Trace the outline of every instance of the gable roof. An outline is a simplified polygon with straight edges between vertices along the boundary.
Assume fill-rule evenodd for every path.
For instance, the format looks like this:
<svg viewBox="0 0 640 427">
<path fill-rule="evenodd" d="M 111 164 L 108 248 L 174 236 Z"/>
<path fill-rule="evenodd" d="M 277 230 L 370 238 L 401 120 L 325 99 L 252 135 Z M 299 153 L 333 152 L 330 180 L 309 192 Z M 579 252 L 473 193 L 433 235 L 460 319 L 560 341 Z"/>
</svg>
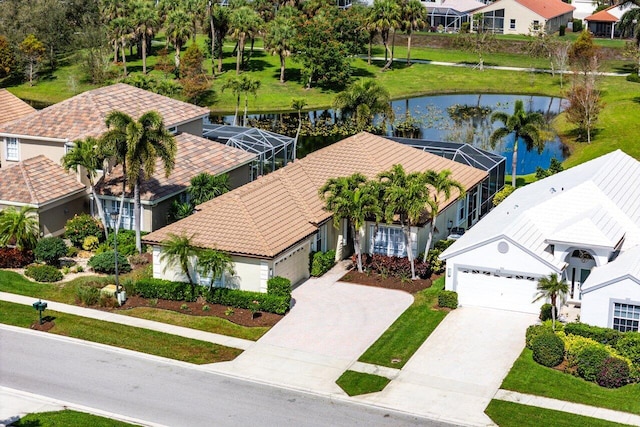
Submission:
<svg viewBox="0 0 640 427">
<path fill-rule="evenodd" d="M 43 155 L 40 155 L 18 163 L 11 167 L 0 169 L 0 204 L 25 204 L 39 207 L 69 195 L 83 191 L 86 187 L 77 181 L 76 176 L 65 171 L 62 167 Z"/>
<path fill-rule="evenodd" d="M 569 13 L 576 9 L 575 7 L 560 0 L 514 0 L 518 3 L 537 14 L 545 19 L 549 19 Z"/>
<path fill-rule="evenodd" d="M 624 236 L 623 248 L 628 248 L 640 244 L 640 162 L 618 150 L 518 189 L 488 214 L 442 254 L 441 258 L 446 259 L 465 252 L 499 236 L 508 237 L 518 242 L 531 253 L 551 263 L 560 271 L 564 266 L 564 260 L 557 259 L 545 250 L 548 244 L 558 241 L 587 245 L 593 244 L 615 249 Z"/>
<path fill-rule="evenodd" d="M 209 115 L 208 109 L 180 101 L 122 83 L 118 83 L 82 93 L 66 100 L 30 114 L 22 118 L 0 126 L 0 134 L 40 137 L 71 141 L 88 137 L 100 137 L 107 129 L 105 123 L 106 114 L 114 110 L 120 110 L 136 119 L 146 112 L 152 110 L 157 111 L 163 118 L 165 126 L 170 127 L 176 126 Z"/>
<path fill-rule="evenodd" d="M 5 89 L 0 89 L 0 106 L 3 106 L 0 110 L 0 124 L 7 123 L 25 116 L 35 111 L 35 108 L 26 103 Z"/>
<path fill-rule="evenodd" d="M 612 7 L 599 11 L 585 18 L 586 21 L 603 22 L 618 22 L 619 18 L 611 14 L 609 10 L 617 6 L 612 6 Z"/>
<path fill-rule="evenodd" d="M 388 140 L 382 137 L 363 132 L 317 151 L 278 170 L 199 206 L 200 211 L 184 219 L 145 236 L 145 242 L 158 244 L 165 240 L 169 233 L 194 235 L 193 242 L 198 247 L 213 247 L 233 254 L 267 258 L 272 258 L 317 231 L 318 225 L 330 219 L 333 214 L 323 209 L 324 204 L 316 192 L 330 178 L 350 175 L 359 172 L 370 178 L 376 177 L 378 173 L 389 169 L 395 164 L 402 164 L 407 172 L 450 169 L 453 178 L 461 183 L 465 189 L 475 186 L 487 176 L 486 172 Z M 441 209 L 455 202 L 458 194 L 456 189 L 448 201 L 441 201 Z"/>
<path fill-rule="evenodd" d="M 169 177 L 165 177 L 163 165 L 159 159 L 156 163 L 156 171 L 150 179 L 143 181 L 140 189 L 141 201 L 152 201 L 159 200 L 172 196 L 185 190 L 193 177 L 200 173 L 204 172 L 214 175 L 222 174 L 237 168 L 254 160 L 256 155 L 203 138 L 186 133 L 176 135 L 177 150 L 174 169 Z M 112 196 L 121 196 L 123 173 L 122 166 L 118 164 L 106 178 L 101 180 L 96 186 L 96 192 L 101 195 Z M 134 197 L 130 193 L 128 197 Z"/>
<path fill-rule="evenodd" d="M 584 294 L 625 279 L 629 279 L 634 281 L 640 285 L 640 245 L 638 245 L 620 254 L 614 261 L 593 269 L 588 277 L 581 287 L 581 293 Z"/>
</svg>

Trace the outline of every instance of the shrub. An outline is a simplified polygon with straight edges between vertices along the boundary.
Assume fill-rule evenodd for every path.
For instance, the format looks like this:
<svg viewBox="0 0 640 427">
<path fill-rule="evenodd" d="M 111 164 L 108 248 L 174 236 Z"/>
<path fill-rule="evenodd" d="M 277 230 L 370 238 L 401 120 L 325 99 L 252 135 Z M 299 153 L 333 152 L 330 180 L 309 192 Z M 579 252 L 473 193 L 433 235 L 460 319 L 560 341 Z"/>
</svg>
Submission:
<svg viewBox="0 0 640 427">
<path fill-rule="evenodd" d="M 382 275 L 391 275 L 395 277 L 411 277 L 411 266 L 407 257 L 402 258 L 393 256 L 388 256 L 377 254 L 362 254 L 363 268 L 367 271 Z M 420 259 L 415 259 L 415 267 L 416 275 L 423 279 L 430 278 L 432 271 L 428 263 L 423 263 Z M 354 254 L 351 261 L 355 264 L 357 261 Z"/>
<path fill-rule="evenodd" d="M 631 82 L 640 83 L 640 77 L 639 75 L 635 73 L 630 73 L 626 78 L 627 81 Z"/>
<path fill-rule="evenodd" d="M 576 357 L 577 371 L 582 378 L 588 381 L 596 381 L 598 375 L 603 367 L 604 360 L 610 356 L 606 349 L 601 345 L 596 344 L 586 346 L 581 350 L 578 353 Z"/>
<path fill-rule="evenodd" d="M 515 191 L 515 188 L 509 185 L 505 185 L 503 189 L 496 193 L 493 199 L 493 206 L 497 206 L 503 201 L 512 193 Z"/>
<path fill-rule="evenodd" d="M 583 29 L 583 25 L 582 20 L 578 19 L 573 19 L 573 23 L 572 30 L 573 33 L 577 33 L 582 32 Z"/>
<path fill-rule="evenodd" d="M 138 253 L 134 254 L 129 257 L 129 262 L 133 265 L 139 266 L 148 264 L 149 262 L 148 258 L 142 254 L 136 254 Z"/>
<path fill-rule="evenodd" d="M 267 282 L 267 294 L 284 297 L 291 298 L 292 287 L 289 279 L 278 276 L 270 278 Z"/>
<path fill-rule="evenodd" d="M 99 246 L 99 239 L 95 236 L 88 236 L 83 240 L 82 247 L 83 249 L 87 251 L 92 251 L 96 250 Z"/>
<path fill-rule="evenodd" d="M 551 328 L 550 328 L 545 325 L 532 325 L 527 328 L 526 333 L 526 347 L 532 350 L 532 343 L 533 339 L 542 334 L 548 332 L 553 332 Z"/>
<path fill-rule="evenodd" d="M 99 298 L 98 304 L 100 307 L 113 308 L 117 307 L 119 305 L 117 300 L 113 295 L 105 293 L 100 293 Z"/>
<path fill-rule="evenodd" d="M 177 282 L 166 280 L 151 278 L 144 278 L 135 282 L 135 293 L 142 297 L 151 299 L 155 298 L 178 301 L 195 301 L 198 295 L 191 295 L 191 284 L 184 282 Z M 196 287 L 196 291 L 200 288 Z"/>
<path fill-rule="evenodd" d="M 67 247 L 62 238 L 56 237 L 46 237 L 38 241 L 34 250 L 34 254 L 37 259 L 42 261 L 47 264 L 57 266 L 60 258 L 66 256 L 67 252 Z"/>
<path fill-rule="evenodd" d="M 269 312 L 279 314 L 283 314 L 289 309 L 290 303 L 290 299 L 286 297 L 278 296 L 257 292 L 247 291 L 225 288 L 217 288 L 213 287 L 207 295 L 207 302 L 238 308 L 249 309 L 255 308 L 256 305 L 254 301 L 257 301 L 261 311 Z"/>
<path fill-rule="evenodd" d="M 100 289 L 89 285 L 79 285 L 76 289 L 76 296 L 83 304 L 88 306 L 92 306 L 97 304 L 100 298 Z"/>
<path fill-rule="evenodd" d="M 67 246 L 67 251 L 66 256 L 72 258 L 77 256 L 79 252 L 78 248 L 77 248 L 74 246 L 69 246 L 68 248 Z"/>
<path fill-rule="evenodd" d="M 80 273 L 84 271 L 84 269 L 82 265 L 77 265 L 75 269 L 76 274 L 77 273 Z"/>
<path fill-rule="evenodd" d="M 438 295 L 438 303 L 439 307 L 455 309 L 458 307 L 458 295 L 456 291 L 441 290 Z"/>
<path fill-rule="evenodd" d="M 34 262 L 34 254 L 30 251 L 23 251 L 13 248 L 4 247 L 0 249 L 0 268 L 21 268 Z"/>
<path fill-rule="evenodd" d="M 55 282 L 60 281 L 63 277 L 62 273 L 56 268 L 52 266 L 48 265 L 32 265 L 27 267 L 25 271 L 25 275 L 33 279 L 38 282 Z"/>
<path fill-rule="evenodd" d="M 624 334 L 613 329 L 594 326 L 582 323 L 570 323 L 565 326 L 565 333 L 570 334 L 579 335 L 585 337 L 590 338 L 600 343 L 610 345 L 615 348 L 617 342 Z"/>
<path fill-rule="evenodd" d="M 565 346 L 565 354 L 567 361 L 568 367 L 576 367 L 578 362 L 577 359 L 578 354 L 585 348 L 591 346 L 600 346 L 602 345 L 591 339 L 577 335 L 569 335 L 565 334 L 562 336 Z"/>
<path fill-rule="evenodd" d="M 552 305 L 548 303 L 546 303 L 542 305 L 540 312 L 539 319 L 542 321 L 544 321 L 552 319 Z"/>
<path fill-rule="evenodd" d="M 640 370 L 640 333 L 632 332 L 626 332 L 624 336 L 617 341 L 615 348 L 619 353 L 621 355 L 627 358 Z"/>
<path fill-rule="evenodd" d="M 137 252 L 135 245 L 135 230 L 119 230 L 118 233 L 117 245 L 118 252 L 128 256 L 136 254 Z M 115 233 L 111 232 L 107 241 L 109 248 L 113 249 L 114 243 Z M 146 252 L 147 246 L 142 244 L 142 252 Z M 141 237 L 149 233 L 146 232 L 142 232 Z"/>
<path fill-rule="evenodd" d="M 90 267 L 96 272 L 111 274 L 115 274 L 115 257 L 113 251 L 109 251 L 96 255 L 89 259 L 88 266 Z M 118 252 L 118 273 L 125 273 L 131 271 L 131 267 L 124 255 Z"/>
<path fill-rule="evenodd" d="M 75 247 L 79 247 L 83 244 L 86 237 L 90 236 L 94 236 L 99 239 L 103 236 L 103 229 L 101 223 L 96 219 L 87 214 L 79 214 L 81 215 L 76 215 L 66 223 L 65 230 L 65 237 L 69 239 Z"/>
<path fill-rule="evenodd" d="M 126 293 L 126 294 L 131 296 L 136 295 L 135 281 L 130 278 L 126 278 L 120 282 L 122 288 Z"/>
<path fill-rule="evenodd" d="M 618 388 L 626 385 L 629 381 L 630 370 L 627 362 L 622 359 L 615 357 L 607 357 L 602 364 L 602 368 L 597 376 L 597 382 L 600 386 L 610 388 Z"/>
<path fill-rule="evenodd" d="M 566 30 L 566 26 L 564 25 L 560 25 L 559 28 L 559 37 L 564 37 L 565 35 Z"/>
<path fill-rule="evenodd" d="M 311 276 L 316 277 L 321 276 L 330 270 L 335 264 L 335 250 L 331 250 L 324 253 L 322 252 L 317 252 L 313 254 L 311 269 Z"/>
<path fill-rule="evenodd" d="M 533 360 L 544 366 L 551 367 L 559 365 L 564 360 L 564 344 L 561 338 L 552 332 L 545 332 L 532 339 L 531 346 L 533 353 Z"/>
</svg>

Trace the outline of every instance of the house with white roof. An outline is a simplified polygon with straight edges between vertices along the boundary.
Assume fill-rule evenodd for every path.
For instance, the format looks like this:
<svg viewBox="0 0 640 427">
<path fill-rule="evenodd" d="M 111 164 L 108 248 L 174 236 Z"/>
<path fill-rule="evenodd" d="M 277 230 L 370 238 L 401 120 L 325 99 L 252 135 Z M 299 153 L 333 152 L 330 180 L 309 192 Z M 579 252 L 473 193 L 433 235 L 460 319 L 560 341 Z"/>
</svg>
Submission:
<svg viewBox="0 0 640 427">
<path fill-rule="evenodd" d="M 446 260 L 446 289 L 458 291 L 460 304 L 481 306 L 534 313 L 538 313 L 542 302 L 533 302 L 537 293 L 537 280 L 554 272 L 566 279 L 569 285 L 568 301 L 581 305 L 581 319 L 602 326 L 614 325 L 615 302 L 621 300 L 640 313 L 640 294 L 636 283 L 636 294 L 628 292 L 628 285 L 613 285 L 608 282 L 606 271 L 616 271 L 618 278 L 633 273 L 628 257 L 632 257 L 640 243 L 640 162 L 618 150 L 519 189 L 487 215 L 442 254 L 441 258 Z M 606 319 L 602 314 L 605 310 L 608 314 Z"/>
</svg>

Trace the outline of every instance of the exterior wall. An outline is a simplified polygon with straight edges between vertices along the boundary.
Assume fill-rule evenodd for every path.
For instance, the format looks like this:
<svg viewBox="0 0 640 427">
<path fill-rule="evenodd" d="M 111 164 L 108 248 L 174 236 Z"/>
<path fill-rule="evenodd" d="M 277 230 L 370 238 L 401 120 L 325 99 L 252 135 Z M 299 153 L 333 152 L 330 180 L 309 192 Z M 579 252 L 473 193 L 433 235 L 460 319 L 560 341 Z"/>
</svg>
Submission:
<svg viewBox="0 0 640 427">
<path fill-rule="evenodd" d="M 282 256 L 273 260 L 273 270 L 271 276 L 280 276 L 289 279 L 294 286 L 304 280 L 308 279 L 310 275 L 309 268 L 310 238 L 307 240 L 293 248 Z"/>
<path fill-rule="evenodd" d="M 84 192 L 71 198 L 68 198 L 39 210 L 40 233 L 43 237 L 63 235 L 66 222 L 77 214 L 89 212 L 89 198 Z"/>
<path fill-rule="evenodd" d="M 602 327 L 612 327 L 612 318 L 614 302 L 627 304 L 640 305 L 640 284 L 628 278 L 625 278 L 604 287 L 587 292 L 582 295 L 582 301 L 580 317 L 581 322 Z"/>
<path fill-rule="evenodd" d="M 179 195 L 165 200 L 152 207 L 151 206 L 144 205 L 145 222 L 145 227 L 142 231 L 154 231 L 160 229 L 168 224 L 167 216 L 171 205 L 173 201 L 179 198 Z"/>
<path fill-rule="evenodd" d="M 573 12 L 571 12 L 548 20 L 546 26 L 545 31 L 550 34 L 554 33 L 558 31 L 560 26 L 563 25 L 566 27 L 569 21 L 573 20 Z"/>
<path fill-rule="evenodd" d="M 191 134 L 202 138 L 203 130 L 203 121 L 200 117 L 199 119 L 178 126 L 178 132 L 182 132 Z"/>
<path fill-rule="evenodd" d="M 35 157 L 39 155 L 44 155 L 59 165 L 61 159 L 64 154 L 64 142 L 55 142 L 32 139 L 19 138 L 18 149 L 19 156 L 18 161 L 14 161 L 6 160 L 6 147 L 5 138 L 0 138 L 0 141 L 2 145 L 0 151 L 0 160 L 2 164 L 2 167 L 10 167 L 16 164 L 20 161 Z"/>
<path fill-rule="evenodd" d="M 528 34 L 532 25 L 534 20 L 539 21 L 540 29 L 544 28 L 546 21 L 543 17 L 533 12 L 529 9 L 512 0 L 502 0 L 477 11 L 484 14 L 484 13 L 504 9 L 504 19 L 503 34 Z M 511 19 L 515 19 L 515 28 L 511 30 L 510 25 Z"/>
<path fill-rule="evenodd" d="M 233 170 L 228 172 L 229 178 L 229 182 L 231 189 L 237 188 L 251 181 L 251 169 L 250 164 L 246 164 Z"/>
</svg>

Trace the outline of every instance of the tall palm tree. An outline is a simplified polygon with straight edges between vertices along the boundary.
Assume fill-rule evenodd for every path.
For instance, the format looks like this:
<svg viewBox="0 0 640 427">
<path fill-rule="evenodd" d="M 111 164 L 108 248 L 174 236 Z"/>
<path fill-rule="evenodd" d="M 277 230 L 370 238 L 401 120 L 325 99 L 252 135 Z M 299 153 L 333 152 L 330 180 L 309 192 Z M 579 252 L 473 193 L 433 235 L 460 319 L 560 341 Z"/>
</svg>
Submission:
<svg viewBox="0 0 640 427">
<path fill-rule="evenodd" d="M 401 13 L 401 9 L 396 0 L 374 0 L 374 1 L 370 17 L 371 27 L 380 33 L 385 50 L 385 55 L 386 63 L 382 70 L 385 70 L 391 67 L 393 62 L 393 56 L 389 44 L 389 36 L 391 31 L 400 26 Z"/>
<path fill-rule="evenodd" d="M 230 189 L 229 178 L 229 174 L 212 175 L 204 172 L 197 175 L 190 180 L 190 185 L 187 190 L 188 195 L 189 194 L 191 203 L 195 206 L 201 204 L 229 191 Z"/>
<path fill-rule="evenodd" d="M 223 93 L 226 89 L 230 89 L 232 93 L 236 98 L 236 102 L 235 109 L 233 125 L 239 125 L 238 119 L 238 115 L 240 104 L 242 90 L 240 77 L 236 76 L 231 78 L 230 78 L 222 85 L 221 90 Z"/>
<path fill-rule="evenodd" d="M 542 299 L 546 300 L 549 299 L 552 306 L 552 325 L 555 330 L 555 325 L 557 306 L 557 297 L 564 298 L 567 294 L 569 290 L 568 284 L 564 278 L 560 279 L 557 273 L 553 273 L 548 276 L 540 278 L 537 285 L 538 293 L 533 303 Z"/>
<path fill-rule="evenodd" d="M 119 0 L 101 0 L 99 9 L 101 18 L 103 19 L 105 24 L 109 24 L 111 39 L 110 41 L 114 50 L 113 62 L 115 63 L 118 61 L 119 47 L 119 38 L 114 35 L 115 30 L 111 23 L 115 19 L 124 15 L 124 4 Z"/>
<path fill-rule="evenodd" d="M 205 249 L 200 252 L 197 263 L 198 272 L 203 276 L 211 278 L 210 289 L 211 290 L 216 279 L 222 278 L 225 273 L 231 276 L 235 275 L 234 264 L 230 255 L 221 251 L 213 249 Z"/>
<path fill-rule="evenodd" d="M 225 6 L 221 6 L 215 2 L 212 1 L 213 5 L 209 9 L 209 16 L 211 32 L 211 45 L 212 67 L 212 72 L 215 73 L 214 61 L 217 55 L 218 61 L 217 69 L 218 73 L 222 73 L 223 46 L 224 38 L 229 29 L 229 16 L 230 18 L 229 8 Z"/>
<path fill-rule="evenodd" d="M 380 115 L 383 119 L 383 124 L 387 120 L 393 120 L 393 111 L 391 107 L 390 94 L 386 89 L 373 79 L 361 79 L 356 82 L 352 83 L 347 89 L 337 94 L 333 103 L 334 107 L 340 110 L 342 116 L 351 117 L 355 122 L 358 129 L 363 129 L 371 125 L 375 116 Z"/>
<path fill-rule="evenodd" d="M 526 113 L 524 109 L 524 105 L 522 100 L 517 100 L 515 104 L 514 111 L 512 115 L 499 111 L 493 113 L 491 117 L 491 123 L 498 121 L 503 123 L 503 126 L 494 130 L 490 137 L 490 142 L 493 148 L 498 141 L 510 134 L 514 134 L 514 140 L 512 164 L 512 186 L 516 188 L 517 163 L 518 143 L 521 138 L 524 142 L 528 152 L 535 147 L 540 154 L 543 151 L 545 142 L 541 134 L 542 128 L 545 124 L 544 118 L 542 114 L 535 112 Z"/>
<path fill-rule="evenodd" d="M 407 64 L 410 65 L 411 48 L 412 36 L 413 32 L 422 29 L 426 26 L 427 10 L 419 0 L 410 0 L 403 4 L 401 14 L 402 26 L 407 35 Z"/>
<path fill-rule="evenodd" d="M 88 137 L 84 140 L 78 140 L 74 141 L 74 146 L 60 159 L 65 170 L 73 170 L 80 174 L 83 169 L 90 186 L 90 190 L 97 207 L 99 217 L 103 225 L 105 233 L 105 237 L 108 238 L 108 226 L 105 213 L 101 202 L 95 190 L 95 179 L 97 172 L 102 166 L 102 158 L 98 152 L 99 141 L 92 137 Z"/>
<path fill-rule="evenodd" d="M 296 153 L 299 136 L 301 131 L 302 121 L 302 110 L 307 104 L 305 98 L 293 98 L 291 104 L 291 108 L 297 112 L 298 118 L 298 125 L 295 138 L 294 145 L 293 159 L 295 160 L 297 155 Z"/>
<path fill-rule="evenodd" d="M 200 250 L 192 245 L 192 240 L 195 235 L 188 236 L 185 234 L 177 235 L 169 232 L 168 237 L 162 244 L 162 251 L 160 257 L 161 262 L 165 264 L 164 271 L 169 267 L 177 266 L 180 270 L 187 278 L 191 286 L 191 291 L 192 297 L 195 296 L 195 286 L 193 278 L 190 271 L 193 264 L 193 259 L 198 256 Z"/>
<path fill-rule="evenodd" d="M 253 78 L 245 73 L 244 75 L 240 76 L 240 89 L 243 94 L 244 92 L 245 102 L 243 120 L 243 126 L 247 126 L 248 100 L 250 94 L 257 98 L 257 92 L 261 85 L 261 81 Z"/>
<path fill-rule="evenodd" d="M 153 36 L 159 24 L 159 20 L 157 12 L 152 3 L 147 0 L 143 0 L 135 3 L 133 18 L 132 17 L 135 34 L 140 38 L 143 70 L 143 74 L 147 74 L 147 65 L 146 61 L 147 53 L 147 46 L 149 43 L 149 38 Z"/>
<path fill-rule="evenodd" d="M 123 71 L 125 76 L 127 75 L 126 54 L 125 48 L 127 44 L 133 33 L 133 30 L 131 20 L 125 17 L 118 17 L 111 21 L 109 25 L 111 29 L 112 36 L 115 42 L 119 45 L 123 67 Z"/>
<path fill-rule="evenodd" d="M 0 211 L 0 246 L 4 246 L 12 244 L 19 250 L 32 250 L 35 246 L 37 242 L 39 231 L 39 224 L 37 216 L 37 208 L 28 206 L 22 206 L 19 210 L 14 207 L 8 207 Z"/>
<path fill-rule="evenodd" d="M 167 26 L 168 24 L 167 35 L 173 45 L 175 50 L 174 57 L 174 62 L 177 72 L 179 72 L 180 64 L 180 54 L 181 48 L 187 43 L 192 31 L 191 24 L 191 20 L 188 14 L 184 10 L 179 9 L 169 12 L 167 18 Z"/>
<path fill-rule="evenodd" d="M 376 221 L 380 220 L 382 213 L 378 201 L 378 192 L 375 183 L 368 181 L 364 175 L 357 173 L 347 177 L 330 178 L 318 191 L 319 196 L 325 203 L 324 209 L 333 213 L 334 227 L 339 228 L 342 220 L 347 220 L 351 228 L 359 273 L 363 271 L 362 264 L 360 240 L 360 230 L 365 224 L 367 218 L 375 217 Z"/>
<path fill-rule="evenodd" d="M 452 171 L 448 170 L 443 170 L 439 172 L 431 170 L 424 173 L 424 179 L 427 186 L 431 188 L 433 194 L 432 203 L 429 204 L 430 210 L 431 221 L 428 238 L 424 251 L 423 262 L 426 262 L 428 253 L 430 249 L 435 231 L 436 222 L 439 211 L 440 196 L 444 194 L 444 201 L 449 200 L 454 189 L 457 189 L 459 198 L 464 197 L 465 193 L 464 186 L 459 182 L 451 178 Z"/>
<path fill-rule="evenodd" d="M 230 28 L 232 37 L 237 40 L 236 74 L 240 73 L 241 64 L 244 60 L 244 49 L 247 37 L 253 37 L 254 34 L 258 32 L 262 25 L 262 20 L 258 14 L 253 9 L 248 6 L 243 6 L 232 11 L 230 17 Z"/>
<path fill-rule="evenodd" d="M 294 41 L 297 33 L 295 24 L 292 18 L 278 17 L 276 19 L 269 23 L 264 41 L 265 43 L 265 47 L 270 51 L 272 55 L 278 55 L 280 59 L 280 83 L 284 83 L 286 59 L 290 55 L 294 48 Z"/>
<path fill-rule="evenodd" d="M 388 171 L 382 172 L 378 176 L 381 187 L 383 217 L 387 223 L 393 223 L 397 217 L 403 232 L 407 256 L 411 264 L 411 272 L 413 281 L 417 278 L 415 272 L 415 263 L 410 234 L 410 227 L 418 224 L 427 206 L 432 203 L 428 189 L 425 185 L 424 175 L 416 172 L 407 174 L 402 165 L 396 164 Z"/>
</svg>

